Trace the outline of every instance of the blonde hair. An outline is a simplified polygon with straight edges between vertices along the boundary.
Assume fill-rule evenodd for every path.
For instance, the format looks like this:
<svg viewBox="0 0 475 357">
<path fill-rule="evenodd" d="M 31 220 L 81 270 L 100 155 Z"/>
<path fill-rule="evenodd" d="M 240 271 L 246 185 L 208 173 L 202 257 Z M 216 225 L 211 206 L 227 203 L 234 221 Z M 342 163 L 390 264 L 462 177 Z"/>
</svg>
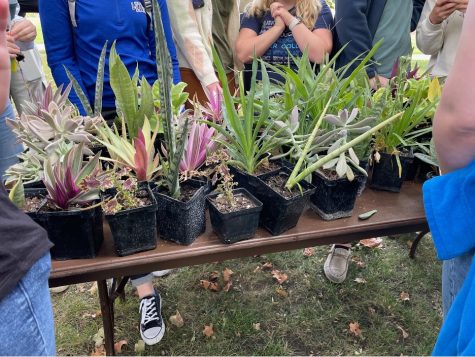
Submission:
<svg viewBox="0 0 475 357">
<path fill-rule="evenodd" d="M 296 16 L 300 17 L 305 26 L 311 30 L 313 30 L 317 19 L 322 7 L 320 0 L 296 0 Z M 252 0 L 246 8 L 246 12 L 248 16 L 261 17 L 265 12 L 270 10 L 270 5 L 277 0 Z"/>
</svg>

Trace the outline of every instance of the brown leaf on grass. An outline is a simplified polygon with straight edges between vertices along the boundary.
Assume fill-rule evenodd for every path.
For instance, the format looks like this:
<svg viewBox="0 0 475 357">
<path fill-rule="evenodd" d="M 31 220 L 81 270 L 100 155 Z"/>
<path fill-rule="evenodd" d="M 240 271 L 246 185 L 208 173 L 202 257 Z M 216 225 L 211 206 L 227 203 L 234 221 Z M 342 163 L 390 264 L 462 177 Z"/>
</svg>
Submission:
<svg viewBox="0 0 475 357">
<path fill-rule="evenodd" d="M 223 281 L 227 283 L 228 282 L 230 281 L 232 276 L 234 273 L 233 271 L 227 268 L 225 268 L 225 270 L 223 272 Z"/>
<path fill-rule="evenodd" d="M 368 239 L 360 240 L 360 243 L 364 246 L 368 248 L 376 248 L 381 246 L 382 245 L 383 239 L 381 238 L 372 238 Z"/>
<path fill-rule="evenodd" d="M 209 324 L 211 325 L 205 325 L 203 332 L 204 335 L 209 338 L 213 336 L 214 335 L 213 324 Z"/>
<path fill-rule="evenodd" d="M 118 341 L 118 342 L 114 344 L 114 350 L 116 354 L 121 353 L 122 351 L 123 344 L 124 345 L 126 345 L 128 341 L 126 340 L 122 340 Z"/>
<path fill-rule="evenodd" d="M 288 280 L 288 278 L 287 274 L 283 273 L 278 270 L 272 270 L 272 274 L 273 278 L 275 278 L 279 284 L 283 284 L 284 282 Z"/>
<path fill-rule="evenodd" d="M 219 291 L 219 287 L 217 283 L 218 282 L 213 282 L 206 280 L 200 280 L 200 284 L 205 290 L 209 290 L 215 292 Z"/>
<path fill-rule="evenodd" d="M 283 297 L 287 297 L 288 296 L 288 292 L 281 286 L 280 285 L 277 289 L 276 287 L 276 292 L 279 296 Z"/>
<path fill-rule="evenodd" d="M 210 273 L 209 277 L 209 281 L 213 282 L 217 282 L 220 276 L 220 273 L 218 271 L 214 271 Z"/>
<path fill-rule="evenodd" d="M 256 273 L 262 270 L 262 268 L 259 264 L 254 270 L 253 273 Z"/>
<path fill-rule="evenodd" d="M 92 286 L 88 291 L 91 295 L 96 295 L 98 290 L 97 282 L 94 282 Z"/>
<path fill-rule="evenodd" d="M 178 310 L 176 310 L 176 314 L 171 316 L 170 316 L 169 320 L 171 324 L 179 328 L 183 326 L 184 325 L 184 321 L 181 315 Z"/>
<path fill-rule="evenodd" d="M 258 331 L 261 330 L 261 324 L 259 323 L 253 323 L 253 326 L 254 330 Z"/>
<path fill-rule="evenodd" d="M 353 334 L 358 337 L 362 337 L 362 330 L 361 332 L 360 326 L 358 322 L 351 322 L 349 325 L 349 331 Z"/>
<path fill-rule="evenodd" d="M 106 353 L 104 345 L 99 346 L 101 347 L 95 347 L 94 351 L 92 352 L 91 352 L 90 356 L 106 356 Z"/>
<path fill-rule="evenodd" d="M 224 293 L 225 292 L 229 292 L 229 290 L 230 290 L 232 286 L 232 282 L 230 281 L 229 280 L 223 288 Z"/>
<path fill-rule="evenodd" d="M 410 296 L 409 293 L 402 291 L 400 294 L 400 300 L 403 301 L 408 301 L 410 300 Z"/>
<path fill-rule="evenodd" d="M 359 284 L 364 284 L 368 282 L 363 278 L 358 278 L 360 277 L 356 278 L 355 277 L 354 281 Z"/>
<path fill-rule="evenodd" d="M 409 333 L 403 329 L 403 327 L 399 325 L 396 325 L 399 330 L 401 331 L 403 339 L 405 339 L 409 337 Z"/>
<path fill-rule="evenodd" d="M 411 249 L 413 245 L 413 241 L 409 240 L 407 240 L 406 243 L 409 249 Z"/>
<path fill-rule="evenodd" d="M 312 247 L 308 247 L 310 248 L 305 248 L 304 251 L 304 256 L 309 257 L 311 257 L 315 255 L 315 249 Z"/>
<path fill-rule="evenodd" d="M 261 268 L 263 269 L 261 270 L 272 270 L 273 268 L 273 264 L 271 262 L 267 262 L 263 264 Z"/>
<path fill-rule="evenodd" d="M 365 266 L 365 262 L 355 257 L 354 257 L 351 259 L 354 264 L 359 268 L 364 268 Z"/>
</svg>

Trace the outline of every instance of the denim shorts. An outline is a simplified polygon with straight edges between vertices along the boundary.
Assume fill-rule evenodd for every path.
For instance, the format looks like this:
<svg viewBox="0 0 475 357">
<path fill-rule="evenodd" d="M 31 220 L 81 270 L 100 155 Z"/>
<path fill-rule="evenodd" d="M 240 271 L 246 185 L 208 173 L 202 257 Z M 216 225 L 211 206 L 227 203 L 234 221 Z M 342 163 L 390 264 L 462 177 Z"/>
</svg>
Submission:
<svg viewBox="0 0 475 357">
<path fill-rule="evenodd" d="M 18 162 L 18 157 L 16 156 L 23 151 L 23 146 L 18 141 L 16 136 L 8 126 L 7 127 L 6 120 L 7 118 L 11 119 L 15 119 L 15 115 L 9 100 L 5 110 L 0 116 L 0 179 L 3 179 L 4 172 L 11 166 Z"/>
</svg>

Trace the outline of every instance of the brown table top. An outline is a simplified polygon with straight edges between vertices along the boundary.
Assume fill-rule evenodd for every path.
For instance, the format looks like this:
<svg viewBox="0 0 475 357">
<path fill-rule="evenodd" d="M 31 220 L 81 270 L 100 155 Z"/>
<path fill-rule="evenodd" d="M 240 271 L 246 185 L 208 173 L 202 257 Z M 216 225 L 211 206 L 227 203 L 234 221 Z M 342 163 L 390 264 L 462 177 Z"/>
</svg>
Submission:
<svg viewBox="0 0 475 357">
<path fill-rule="evenodd" d="M 357 199 L 352 217 L 331 221 L 324 221 L 309 209 L 305 211 L 296 227 L 279 236 L 272 236 L 260 227 L 254 238 L 230 245 L 222 244 L 212 230 L 208 219 L 206 232 L 200 236 L 190 246 L 183 246 L 159 239 L 156 249 L 124 257 L 117 257 L 114 252 L 111 234 L 106 224 L 104 232 L 104 242 L 96 258 L 64 261 L 53 261 L 49 285 L 54 286 L 92 281 L 122 276 L 128 276 L 163 269 L 194 265 L 242 257 L 335 243 L 343 243 L 366 238 L 420 231 L 427 228 L 422 200 L 421 185 L 406 181 L 400 194 L 366 189 L 361 197 Z M 359 220 L 358 215 L 377 208 L 377 213 L 368 220 Z"/>
</svg>

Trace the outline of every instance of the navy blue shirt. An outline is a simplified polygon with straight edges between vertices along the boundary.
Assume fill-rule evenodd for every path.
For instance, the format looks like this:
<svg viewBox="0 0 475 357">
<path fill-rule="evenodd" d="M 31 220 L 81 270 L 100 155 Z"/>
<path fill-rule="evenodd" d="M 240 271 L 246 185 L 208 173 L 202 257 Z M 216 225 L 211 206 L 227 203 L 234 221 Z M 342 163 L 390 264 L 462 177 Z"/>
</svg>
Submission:
<svg viewBox="0 0 475 357">
<path fill-rule="evenodd" d="M 296 65 L 291 60 L 289 53 L 295 57 L 302 57 L 302 53 L 291 32 L 287 27 L 277 41 L 260 57 L 268 63 L 276 65 L 279 64 L 286 65 L 290 64 L 291 69 L 296 69 Z M 275 22 L 269 10 L 260 17 L 249 16 L 245 15 L 242 20 L 241 24 L 241 28 L 248 28 L 260 35 L 267 31 L 274 26 Z M 330 9 L 324 0 L 321 0 L 322 8 L 313 28 L 313 30 L 318 29 L 326 29 L 331 30 L 333 26 L 333 16 Z M 275 80 L 279 80 L 279 76 L 274 73 L 269 73 L 270 77 Z M 288 11 L 294 15 L 295 15 L 295 8 Z"/>
</svg>

